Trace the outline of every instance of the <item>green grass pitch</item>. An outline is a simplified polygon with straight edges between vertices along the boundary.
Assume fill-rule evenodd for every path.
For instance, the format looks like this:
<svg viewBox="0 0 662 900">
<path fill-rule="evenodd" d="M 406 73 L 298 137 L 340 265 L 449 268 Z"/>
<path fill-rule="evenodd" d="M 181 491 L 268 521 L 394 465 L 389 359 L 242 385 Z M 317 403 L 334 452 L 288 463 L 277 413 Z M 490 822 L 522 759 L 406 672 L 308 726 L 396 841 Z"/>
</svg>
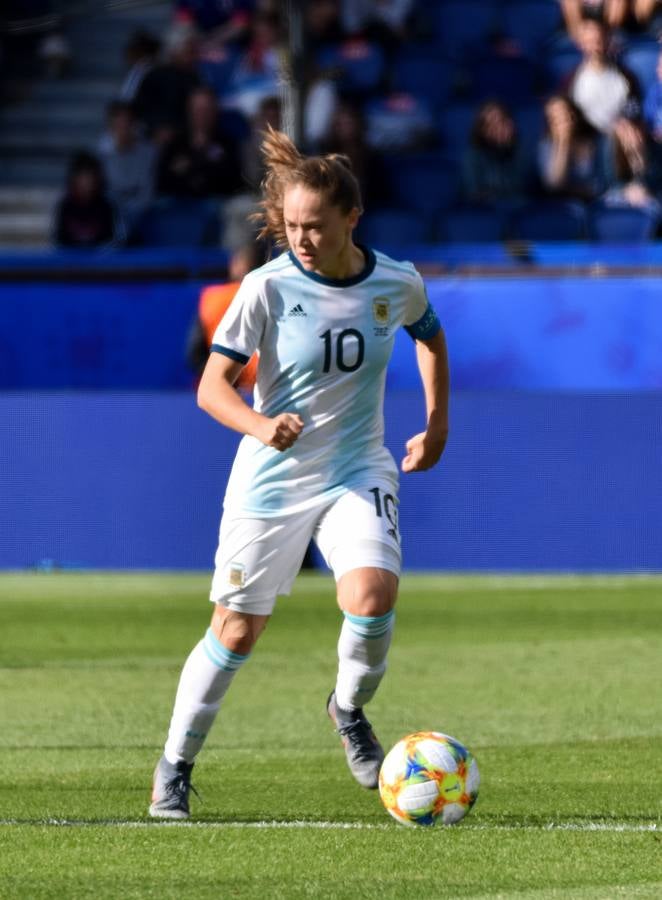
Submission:
<svg viewBox="0 0 662 900">
<path fill-rule="evenodd" d="M 413 730 L 436 729 L 455 735 L 475 752 L 483 779 L 477 805 L 463 823 L 453 828 L 405 829 L 386 816 L 377 796 L 354 785 L 323 707 L 335 675 L 335 646 L 340 621 L 329 577 L 302 574 L 291 597 L 283 599 L 251 659 L 239 674 L 193 775 L 203 803 L 192 797 L 192 823 L 161 824 L 146 817 L 152 769 L 161 751 L 181 663 L 208 624 L 207 576 L 184 574 L 33 573 L 0 575 L 0 897 L 5 898 L 406 898 L 658 898 L 662 896 L 662 578 L 404 576 L 389 671 L 369 714 L 385 747 Z"/>
</svg>

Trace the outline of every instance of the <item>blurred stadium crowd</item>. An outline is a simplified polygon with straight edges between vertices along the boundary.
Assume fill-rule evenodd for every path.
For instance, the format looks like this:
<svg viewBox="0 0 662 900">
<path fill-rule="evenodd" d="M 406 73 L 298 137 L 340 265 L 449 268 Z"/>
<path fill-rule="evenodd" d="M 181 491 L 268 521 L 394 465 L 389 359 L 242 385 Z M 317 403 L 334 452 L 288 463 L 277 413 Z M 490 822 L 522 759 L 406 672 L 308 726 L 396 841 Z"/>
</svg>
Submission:
<svg viewBox="0 0 662 900">
<path fill-rule="evenodd" d="M 304 0 L 303 143 L 306 151 L 347 153 L 362 184 L 367 212 L 361 224 L 362 239 L 380 245 L 514 239 L 646 240 L 657 235 L 662 209 L 662 3 L 649 0 Z M 250 239 L 246 216 L 255 206 L 262 174 L 259 145 L 262 128 L 283 125 L 283 86 L 291 70 L 285 4 L 271 0 L 179 0 L 165 5 L 161 30 L 136 30 L 115 52 L 125 60 L 124 75 L 105 102 L 106 128 L 70 155 L 65 182 L 53 210 L 52 241 L 60 247 L 220 245 L 232 251 Z M 67 16 L 50 0 L 28 0 L 8 5 L 2 25 L 3 109 L 21 108 L 35 80 L 66 83 L 77 51 L 66 30 Z M 45 23 L 30 29 L 30 43 L 15 25 L 19 7 L 22 22 Z"/>
</svg>

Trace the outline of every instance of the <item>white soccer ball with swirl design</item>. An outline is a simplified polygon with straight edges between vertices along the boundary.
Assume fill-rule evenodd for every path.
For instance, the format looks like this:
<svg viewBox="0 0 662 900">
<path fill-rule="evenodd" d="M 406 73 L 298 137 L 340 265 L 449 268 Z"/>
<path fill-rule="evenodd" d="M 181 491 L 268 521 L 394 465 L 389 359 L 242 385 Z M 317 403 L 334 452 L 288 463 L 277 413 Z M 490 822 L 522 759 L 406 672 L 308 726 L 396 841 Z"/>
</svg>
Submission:
<svg viewBox="0 0 662 900">
<path fill-rule="evenodd" d="M 438 823 L 449 825 L 459 822 L 473 806 L 477 797 L 480 780 L 477 764 L 471 752 L 454 738 L 439 732 L 425 731 L 411 734 L 397 743 L 385 757 L 379 774 L 379 793 L 385 808 L 398 822 L 410 826 L 429 826 Z"/>
</svg>

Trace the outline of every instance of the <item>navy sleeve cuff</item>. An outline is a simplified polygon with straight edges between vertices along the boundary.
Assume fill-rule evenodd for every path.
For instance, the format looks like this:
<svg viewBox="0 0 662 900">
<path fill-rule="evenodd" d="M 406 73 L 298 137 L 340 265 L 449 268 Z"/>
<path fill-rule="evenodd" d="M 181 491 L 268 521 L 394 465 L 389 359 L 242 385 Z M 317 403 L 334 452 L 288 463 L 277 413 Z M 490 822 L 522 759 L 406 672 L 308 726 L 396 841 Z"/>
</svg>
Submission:
<svg viewBox="0 0 662 900">
<path fill-rule="evenodd" d="M 248 363 L 250 357 L 231 349 L 218 344 L 212 344 L 210 348 L 210 352 L 216 352 L 226 356 L 235 361 L 244 364 Z"/>
<path fill-rule="evenodd" d="M 405 329 L 414 340 L 420 340 L 424 341 L 429 340 L 435 336 L 442 328 L 437 315 L 432 306 L 429 303 L 426 311 L 420 319 L 411 325 L 405 327 Z"/>
</svg>

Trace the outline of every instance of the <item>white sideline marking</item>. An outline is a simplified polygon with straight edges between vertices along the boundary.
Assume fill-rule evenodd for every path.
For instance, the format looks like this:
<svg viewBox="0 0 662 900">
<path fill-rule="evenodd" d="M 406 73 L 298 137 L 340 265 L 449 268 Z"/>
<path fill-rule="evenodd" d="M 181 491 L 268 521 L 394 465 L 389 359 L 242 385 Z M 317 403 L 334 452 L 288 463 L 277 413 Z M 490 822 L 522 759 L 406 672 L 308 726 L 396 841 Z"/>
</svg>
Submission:
<svg viewBox="0 0 662 900">
<path fill-rule="evenodd" d="M 0 826 L 63 827 L 100 827 L 141 828 L 180 827 L 199 829 L 282 829 L 345 830 L 393 830 L 395 823 L 334 822 L 330 821 L 299 820 L 229 821 L 224 822 L 179 820 L 73 820 L 49 818 L 41 820 L 28 820 L 8 819 L 0 820 Z M 465 823 L 455 827 L 459 830 L 484 831 L 557 831 L 588 832 L 622 832 L 641 833 L 662 831 L 662 823 L 655 823 L 567 822 L 539 824 L 519 823 L 499 824 L 479 823 Z"/>
</svg>

